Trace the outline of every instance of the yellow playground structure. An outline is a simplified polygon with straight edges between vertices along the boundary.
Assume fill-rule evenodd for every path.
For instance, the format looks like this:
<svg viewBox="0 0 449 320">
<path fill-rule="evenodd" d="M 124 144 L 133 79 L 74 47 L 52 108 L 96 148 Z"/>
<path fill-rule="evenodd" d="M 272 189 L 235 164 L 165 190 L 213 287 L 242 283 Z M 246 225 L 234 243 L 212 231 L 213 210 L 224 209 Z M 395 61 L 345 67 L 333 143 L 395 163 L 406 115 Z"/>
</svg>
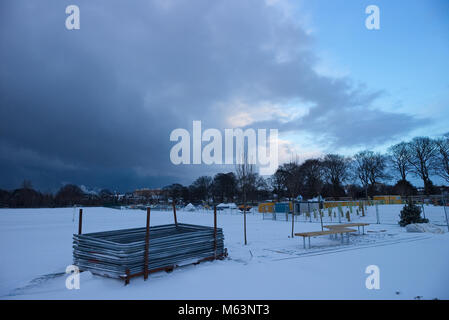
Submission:
<svg viewBox="0 0 449 320">
<path fill-rule="evenodd" d="M 258 206 L 258 212 L 263 213 L 274 213 L 274 206 L 275 206 L 274 202 L 268 202 L 266 203 L 260 203 Z"/>
<path fill-rule="evenodd" d="M 343 206 L 341 207 L 354 206 L 361 206 L 363 202 L 363 204 L 367 205 L 366 204 L 372 205 L 374 201 L 375 202 L 382 204 L 402 204 L 403 202 L 400 195 L 383 195 L 381 196 L 374 196 L 372 200 L 365 200 L 343 201 L 325 201 L 324 203 L 324 207 L 327 208 L 332 207 L 330 208 L 336 207 Z"/>
<path fill-rule="evenodd" d="M 384 195 L 382 196 L 375 196 L 374 195 L 373 200 L 378 201 L 383 201 L 384 204 L 402 204 L 402 201 L 401 196 L 395 195 Z"/>
<path fill-rule="evenodd" d="M 324 208 L 332 208 L 342 206 L 340 207 L 356 206 L 360 206 L 362 203 L 362 201 L 329 201 L 323 203 Z"/>
<path fill-rule="evenodd" d="M 373 205 L 374 203 L 385 204 L 402 204 L 403 202 L 400 195 L 383 195 L 379 196 L 374 196 L 372 200 L 357 200 L 349 201 L 351 200 L 335 201 L 323 201 L 323 208 L 347 207 L 351 206 L 352 207 L 356 206 L 369 205 Z M 276 206 L 275 202 L 266 202 L 258 204 L 258 212 L 263 213 L 274 213 L 276 210 Z M 291 212 L 293 208 L 292 202 L 288 201 L 288 206 Z M 283 203 L 284 207 L 287 203 Z M 281 203 L 278 203 L 279 208 Z"/>
</svg>

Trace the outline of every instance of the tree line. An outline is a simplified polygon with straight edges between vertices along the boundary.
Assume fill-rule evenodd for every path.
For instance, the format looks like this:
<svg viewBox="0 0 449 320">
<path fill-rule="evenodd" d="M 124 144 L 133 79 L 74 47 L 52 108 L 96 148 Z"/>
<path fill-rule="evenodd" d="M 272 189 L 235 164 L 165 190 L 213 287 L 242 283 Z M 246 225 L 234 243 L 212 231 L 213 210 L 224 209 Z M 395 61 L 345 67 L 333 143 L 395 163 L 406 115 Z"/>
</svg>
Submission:
<svg viewBox="0 0 449 320">
<path fill-rule="evenodd" d="M 421 180 L 424 187 L 423 193 L 427 195 L 441 193 L 447 186 L 436 187 L 430 178 L 440 176 L 448 185 L 449 181 L 449 134 L 440 138 L 434 139 L 427 137 L 416 137 L 407 142 L 401 142 L 390 147 L 385 154 L 368 150 L 363 150 L 350 157 L 337 154 L 327 154 L 322 157 L 309 159 L 301 163 L 294 161 L 281 165 L 271 177 L 267 178 L 260 177 L 254 169 L 246 163 L 236 166 L 235 172 L 220 173 L 212 177 L 202 176 L 195 180 L 192 185 L 187 187 L 177 184 L 165 187 L 171 197 L 188 201 L 199 201 L 225 202 L 236 201 L 242 203 L 247 201 L 254 202 L 268 199 L 277 200 L 296 197 L 300 194 L 305 200 L 320 196 L 326 198 L 367 198 L 382 194 L 385 195 L 392 194 L 404 196 L 415 195 L 419 192 L 410 180 L 411 176 Z"/>
<path fill-rule="evenodd" d="M 42 193 L 34 189 L 30 181 L 25 179 L 20 188 L 10 191 L 0 189 L 0 207 L 23 208 L 56 207 L 63 207 L 76 205 L 91 206 L 104 205 L 110 203 L 114 197 L 111 191 L 104 190 L 98 195 L 87 194 L 78 186 L 71 184 L 63 185 L 56 194 L 48 193 Z"/>
<path fill-rule="evenodd" d="M 104 205 L 118 205 L 158 203 L 167 203 L 172 200 L 178 203 L 218 203 L 223 202 L 256 203 L 260 201 L 290 199 L 301 195 L 305 200 L 319 196 L 330 199 L 349 198 L 366 198 L 381 194 L 394 194 L 405 196 L 417 194 L 417 189 L 410 181 L 411 176 L 421 180 L 424 186 L 423 193 L 427 195 L 438 194 L 447 189 L 449 181 L 449 134 L 440 138 L 416 137 L 407 142 L 401 142 L 390 147 L 385 154 L 368 150 L 363 150 L 350 157 L 337 154 L 327 154 L 319 158 L 308 159 L 303 162 L 291 161 L 280 166 L 272 176 L 267 178 L 258 175 L 254 167 L 246 162 L 236 166 L 235 172 L 219 173 L 214 176 L 200 176 L 189 187 L 176 183 L 163 187 L 158 197 L 135 197 L 131 193 L 121 196 L 106 189 L 96 194 L 86 194 L 78 186 L 71 184 L 63 186 L 56 194 L 42 193 L 33 189 L 30 181 L 24 181 L 21 187 L 12 191 L 0 190 L 0 207 L 53 207 L 79 205 L 87 206 Z M 438 187 L 433 184 L 431 177 L 441 176 L 446 185 Z"/>
</svg>

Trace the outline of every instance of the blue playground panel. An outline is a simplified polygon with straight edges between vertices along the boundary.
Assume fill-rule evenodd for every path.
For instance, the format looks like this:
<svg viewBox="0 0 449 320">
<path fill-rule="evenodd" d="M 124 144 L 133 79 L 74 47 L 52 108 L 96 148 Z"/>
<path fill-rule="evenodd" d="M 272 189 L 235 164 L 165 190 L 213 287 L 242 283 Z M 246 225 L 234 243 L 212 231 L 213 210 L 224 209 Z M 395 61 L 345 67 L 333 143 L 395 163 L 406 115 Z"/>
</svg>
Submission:
<svg viewBox="0 0 449 320">
<path fill-rule="evenodd" d="M 290 211 L 289 204 L 290 203 L 275 203 L 275 212 L 278 213 L 285 213 Z"/>
</svg>

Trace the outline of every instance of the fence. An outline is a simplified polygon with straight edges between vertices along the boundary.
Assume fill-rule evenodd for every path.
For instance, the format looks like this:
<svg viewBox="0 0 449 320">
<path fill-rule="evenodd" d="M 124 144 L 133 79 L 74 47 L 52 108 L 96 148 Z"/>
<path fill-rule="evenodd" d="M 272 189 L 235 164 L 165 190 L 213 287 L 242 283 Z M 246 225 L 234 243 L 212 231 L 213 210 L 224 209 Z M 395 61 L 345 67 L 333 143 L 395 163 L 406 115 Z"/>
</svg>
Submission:
<svg viewBox="0 0 449 320">
<path fill-rule="evenodd" d="M 386 204 L 386 202 L 381 200 L 364 200 L 357 202 L 348 202 L 346 206 L 341 205 L 334 207 L 330 206 L 320 209 L 312 205 L 310 210 L 299 210 L 292 214 L 292 212 L 262 212 L 263 220 L 290 221 L 293 216 L 296 222 L 320 223 L 334 223 L 365 222 L 375 224 L 386 224 L 397 225 L 400 219 L 400 212 L 406 201 L 405 199 L 402 204 Z M 421 197 L 408 199 L 421 208 L 421 217 L 429 219 L 430 223 L 438 226 L 445 227 L 449 230 L 449 199 L 447 195 L 444 196 L 433 197 L 431 201 L 427 201 Z"/>
<path fill-rule="evenodd" d="M 176 207 L 173 205 L 174 224 L 169 224 L 150 227 L 150 208 L 147 208 L 146 228 L 137 228 L 116 230 L 82 234 L 83 209 L 79 209 L 78 233 L 73 235 L 73 254 L 74 264 L 84 271 L 88 270 L 95 274 L 107 277 L 123 279 L 127 285 L 131 278 L 143 275 L 146 280 L 150 273 L 164 270 L 168 271 L 180 266 L 192 264 L 197 264 L 201 262 L 222 259 L 227 256 L 227 251 L 224 247 L 224 238 L 222 229 L 217 227 L 217 221 L 216 210 L 214 210 L 214 227 L 177 223 Z"/>
<path fill-rule="evenodd" d="M 228 215 L 243 215 L 243 210 L 241 210 L 238 208 L 226 208 L 228 209 L 217 210 L 217 214 Z M 257 207 L 253 207 L 248 210 L 247 209 L 247 214 L 253 215 L 257 214 Z"/>
</svg>

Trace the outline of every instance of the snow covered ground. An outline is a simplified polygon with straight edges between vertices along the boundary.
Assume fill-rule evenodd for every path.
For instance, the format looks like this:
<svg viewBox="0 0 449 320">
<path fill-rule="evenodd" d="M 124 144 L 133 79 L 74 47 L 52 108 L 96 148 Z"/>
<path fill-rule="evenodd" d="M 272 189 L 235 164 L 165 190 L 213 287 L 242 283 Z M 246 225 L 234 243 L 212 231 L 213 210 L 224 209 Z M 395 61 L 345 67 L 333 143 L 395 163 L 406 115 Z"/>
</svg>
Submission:
<svg viewBox="0 0 449 320">
<path fill-rule="evenodd" d="M 416 299 L 449 299 L 449 233 L 442 234 L 408 233 L 396 223 L 402 205 L 378 206 L 382 224 L 373 224 L 367 227 L 365 235 L 351 234 L 348 244 L 323 236 L 311 239 L 312 249 L 304 249 L 301 238 L 290 238 L 292 222 L 263 220 L 261 214 L 248 215 L 248 246 L 243 246 L 243 218 L 241 214 L 220 212 L 218 218 L 218 225 L 223 228 L 229 256 L 226 260 L 209 262 L 177 269 L 170 273 L 161 272 L 150 275 L 148 282 L 136 277 L 127 287 L 122 281 L 94 276 L 89 273 L 81 273 L 81 289 L 69 291 L 65 286 L 65 268 L 72 263 L 72 233 L 76 233 L 78 217 L 73 208 L 41 209 L 0 209 L 0 299 Z M 104 208 L 85 208 L 83 218 L 83 233 L 134 227 L 145 226 L 145 210 L 120 210 Z M 177 221 L 213 226 L 213 215 L 209 212 L 180 212 Z M 367 290 L 365 283 L 368 276 L 365 272 L 368 265 L 377 265 L 380 270 L 380 290 Z M 152 212 L 151 225 L 155 225 L 174 222 L 171 212 Z M 444 222 L 443 207 L 425 206 L 425 213 L 433 220 Z M 319 222 L 295 222 L 295 232 L 321 230 Z M 352 221 L 376 222 L 376 207 L 369 207 L 366 218 L 352 214 Z M 326 224 L 331 218 L 325 217 Z"/>
</svg>

